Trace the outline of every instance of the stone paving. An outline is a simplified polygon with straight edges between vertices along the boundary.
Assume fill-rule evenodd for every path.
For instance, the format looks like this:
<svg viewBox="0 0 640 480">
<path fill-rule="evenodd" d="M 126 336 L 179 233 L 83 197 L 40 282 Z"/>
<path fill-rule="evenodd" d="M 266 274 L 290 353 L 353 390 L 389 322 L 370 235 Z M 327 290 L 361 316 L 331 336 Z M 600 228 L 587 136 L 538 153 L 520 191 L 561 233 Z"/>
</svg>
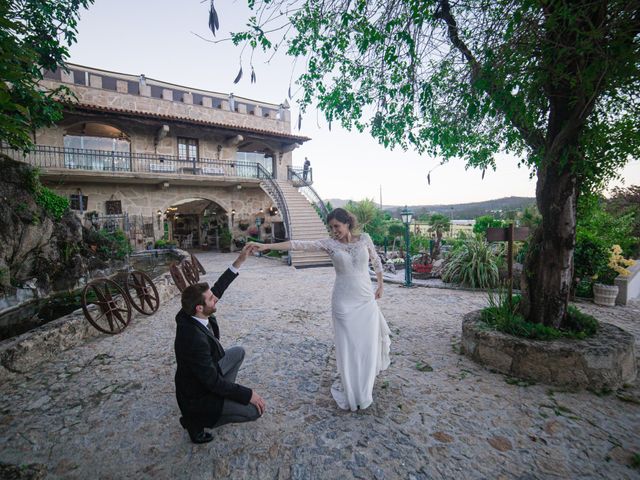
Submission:
<svg viewBox="0 0 640 480">
<path fill-rule="evenodd" d="M 268 258 L 250 258 L 220 303 L 218 316 L 224 346 L 243 344 L 248 354 L 237 381 L 255 389 L 267 400 L 267 413 L 254 424 L 224 426 L 214 431 L 214 443 L 193 446 L 179 424 L 173 381 L 175 365 L 173 353 L 174 319 L 179 299 L 167 302 L 153 317 L 135 319 L 123 334 L 98 338 L 60 354 L 56 359 L 26 374 L 15 375 L 0 386 L 0 462 L 18 465 L 31 464 L 49 478 L 121 478 L 373 479 L 453 479 L 640 478 L 640 469 L 631 467 L 633 455 L 640 455 L 640 381 L 614 393 L 571 392 L 543 385 L 534 385 L 488 371 L 458 353 L 462 315 L 486 305 L 484 293 L 387 285 L 380 304 L 392 331 L 392 365 L 376 381 L 373 406 L 357 413 L 338 411 L 329 394 L 336 367 L 330 324 L 330 297 L 334 274 L 331 268 L 295 270 Z M 580 308 L 630 331 L 640 340 L 640 304 L 611 308 L 582 303 Z M 209 253 L 198 256 L 210 273 L 204 279 L 212 281 L 235 256 Z"/>
</svg>

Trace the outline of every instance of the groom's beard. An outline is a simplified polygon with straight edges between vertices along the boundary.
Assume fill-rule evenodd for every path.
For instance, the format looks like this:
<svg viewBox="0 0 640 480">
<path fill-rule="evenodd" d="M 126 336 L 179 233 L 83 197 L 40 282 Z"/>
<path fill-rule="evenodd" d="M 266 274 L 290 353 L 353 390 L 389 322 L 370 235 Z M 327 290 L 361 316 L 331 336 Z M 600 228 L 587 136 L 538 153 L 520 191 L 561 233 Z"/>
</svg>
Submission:
<svg viewBox="0 0 640 480">
<path fill-rule="evenodd" d="M 208 317 L 217 311 L 217 309 L 214 305 L 214 307 L 210 308 L 205 307 L 203 310 L 203 314 L 207 316 Z"/>
</svg>

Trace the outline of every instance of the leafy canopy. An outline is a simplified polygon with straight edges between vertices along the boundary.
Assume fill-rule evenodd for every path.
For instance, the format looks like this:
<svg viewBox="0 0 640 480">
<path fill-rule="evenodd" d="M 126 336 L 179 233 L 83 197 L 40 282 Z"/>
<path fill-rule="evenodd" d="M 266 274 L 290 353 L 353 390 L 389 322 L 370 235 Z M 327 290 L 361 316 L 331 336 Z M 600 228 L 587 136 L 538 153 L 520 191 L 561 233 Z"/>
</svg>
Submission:
<svg viewBox="0 0 640 480">
<path fill-rule="evenodd" d="M 80 7 L 87 8 L 94 0 L 0 0 L 0 140 L 17 149 L 27 150 L 33 146 L 32 132 L 39 128 L 51 125 L 62 117 L 62 102 L 70 100 L 71 92 L 64 86 L 49 90 L 38 84 L 43 78 L 43 70 L 54 71 L 61 67 L 68 56 L 67 47 L 76 41 L 78 13 Z"/>
<path fill-rule="evenodd" d="M 266 50 L 285 48 L 288 54 L 305 60 L 306 66 L 298 81 L 302 88 L 301 106 L 303 110 L 315 102 L 330 122 L 338 121 L 347 129 L 369 130 L 384 146 L 410 148 L 444 159 L 461 158 L 470 166 L 495 169 L 495 152 L 502 151 L 515 154 L 534 171 L 562 152 L 561 166 L 579 179 L 578 186 L 585 191 L 601 187 L 628 158 L 640 156 L 640 49 L 640 1 L 540 2 L 530 0 L 460 1 L 452 4 L 447 0 L 265 0 L 248 2 L 256 12 L 245 32 L 232 34 L 233 40 Z M 551 106 L 559 97 L 566 104 L 568 121 L 554 126 L 557 113 Z"/>
</svg>

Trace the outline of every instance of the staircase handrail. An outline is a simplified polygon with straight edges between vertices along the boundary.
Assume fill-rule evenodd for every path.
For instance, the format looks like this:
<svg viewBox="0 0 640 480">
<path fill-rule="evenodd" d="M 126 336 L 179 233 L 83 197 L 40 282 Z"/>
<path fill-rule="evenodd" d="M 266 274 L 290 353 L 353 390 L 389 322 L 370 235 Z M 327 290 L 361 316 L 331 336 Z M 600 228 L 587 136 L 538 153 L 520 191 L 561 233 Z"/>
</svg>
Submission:
<svg viewBox="0 0 640 480">
<path fill-rule="evenodd" d="M 267 171 L 261 164 L 257 164 L 258 178 L 264 180 L 270 195 L 276 203 L 282 218 L 285 230 L 285 234 L 287 238 L 291 239 L 291 234 L 289 216 L 288 208 L 283 194 L 277 183 L 273 178 L 270 172 Z"/>
<path fill-rule="evenodd" d="M 303 176 L 299 175 L 297 171 L 290 166 L 287 167 L 288 173 L 288 180 L 296 180 L 296 183 L 300 183 L 305 186 L 299 188 L 308 200 L 314 204 L 322 220 L 326 226 L 329 212 L 325 204 L 321 198 L 309 183 Z"/>
</svg>

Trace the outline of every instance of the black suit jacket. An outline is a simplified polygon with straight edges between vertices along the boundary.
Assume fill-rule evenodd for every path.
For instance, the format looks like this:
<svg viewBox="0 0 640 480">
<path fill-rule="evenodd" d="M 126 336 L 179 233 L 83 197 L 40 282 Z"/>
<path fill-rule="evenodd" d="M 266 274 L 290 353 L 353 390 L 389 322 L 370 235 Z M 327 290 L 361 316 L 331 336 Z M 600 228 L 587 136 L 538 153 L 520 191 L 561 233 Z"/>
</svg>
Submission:
<svg viewBox="0 0 640 480">
<path fill-rule="evenodd" d="M 248 404 L 252 395 L 252 390 L 235 383 L 224 380 L 218 361 L 224 356 L 224 350 L 219 341 L 219 329 L 215 316 L 209 318 L 214 334 L 190 315 L 181 309 L 176 317 L 176 328 L 175 349 L 177 368 L 175 376 L 176 394 L 179 407 L 186 422 L 196 428 L 213 427 L 220 417 L 224 401 L 228 398 L 243 404 Z M 211 289 L 216 297 L 221 298 L 224 292 L 237 275 L 227 268 Z"/>
</svg>

